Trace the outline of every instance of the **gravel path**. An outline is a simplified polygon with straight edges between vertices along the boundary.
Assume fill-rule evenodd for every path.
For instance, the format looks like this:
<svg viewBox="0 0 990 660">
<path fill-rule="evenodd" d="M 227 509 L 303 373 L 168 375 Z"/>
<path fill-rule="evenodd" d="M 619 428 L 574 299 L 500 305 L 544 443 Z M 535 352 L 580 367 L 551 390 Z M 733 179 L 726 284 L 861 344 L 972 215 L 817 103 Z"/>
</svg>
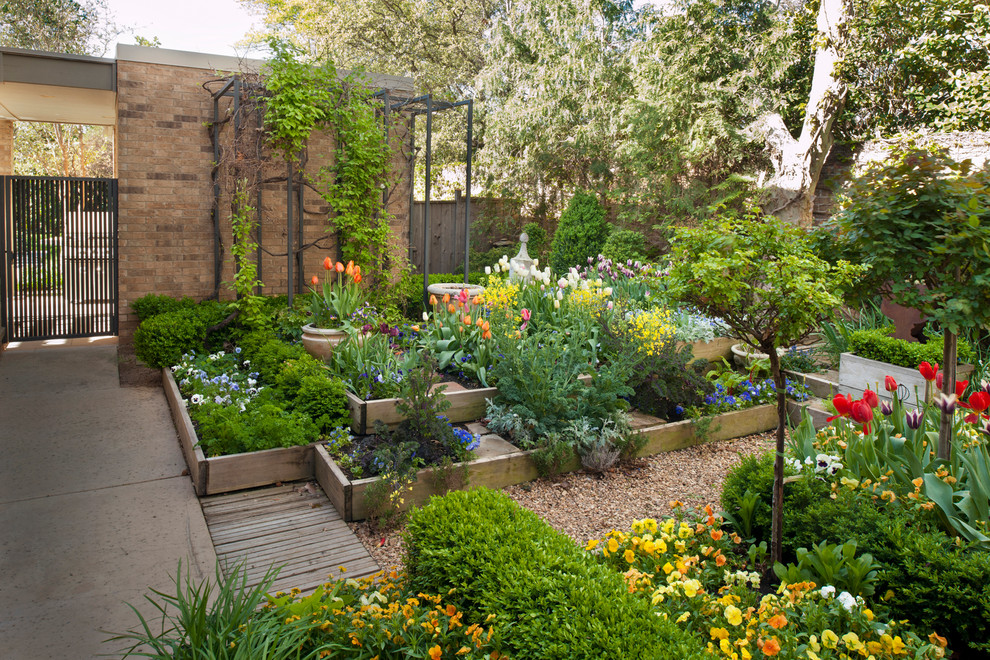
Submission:
<svg viewBox="0 0 990 660">
<path fill-rule="evenodd" d="M 641 459 L 600 476 L 581 472 L 564 475 L 556 480 L 542 479 L 502 489 L 521 505 L 537 513 L 550 524 L 582 545 L 589 539 L 602 537 L 613 529 L 627 528 L 633 520 L 647 517 L 662 518 L 669 514 L 669 505 L 674 499 L 699 508 L 711 503 L 717 509 L 722 482 L 727 471 L 745 455 L 762 453 L 773 450 L 774 435 L 773 431 L 737 439 L 715 442 Z M 402 568 L 402 528 L 386 533 L 373 533 L 366 522 L 349 524 L 383 569 Z"/>
</svg>

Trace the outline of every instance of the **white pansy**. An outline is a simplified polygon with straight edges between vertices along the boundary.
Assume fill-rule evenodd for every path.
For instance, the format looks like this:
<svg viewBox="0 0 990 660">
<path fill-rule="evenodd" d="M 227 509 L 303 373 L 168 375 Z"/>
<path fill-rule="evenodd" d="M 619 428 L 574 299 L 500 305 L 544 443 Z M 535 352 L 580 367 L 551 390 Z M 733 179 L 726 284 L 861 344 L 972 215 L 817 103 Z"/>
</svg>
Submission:
<svg viewBox="0 0 990 660">
<path fill-rule="evenodd" d="M 850 592 L 842 591 L 837 598 L 838 602 L 848 611 L 852 611 L 852 610 L 857 604 L 856 598 L 849 593 Z"/>
<path fill-rule="evenodd" d="M 835 587 L 831 585 L 826 585 L 821 588 L 820 592 L 823 597 L 829 598 L 835 595 Z"/>
<path fill-rule="evenodd" d="M 196 405 L 201 405 L 203 401 L 204 397 L 200 394 L 193 394 L 191 398 L 191 403 L 192 403 Z"/>
</svg>

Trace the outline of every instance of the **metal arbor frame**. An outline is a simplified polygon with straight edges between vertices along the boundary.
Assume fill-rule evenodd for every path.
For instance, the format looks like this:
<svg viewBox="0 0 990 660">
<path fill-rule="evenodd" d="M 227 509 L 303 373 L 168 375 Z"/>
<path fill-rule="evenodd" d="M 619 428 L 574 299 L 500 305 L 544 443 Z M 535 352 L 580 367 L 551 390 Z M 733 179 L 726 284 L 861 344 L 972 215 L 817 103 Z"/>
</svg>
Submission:
<svg viewBox="0 0 990 660">
<path fill-rule="evenodd" d="M 413 97 L 394 96 L 386 89 L 380 89 L 369 98 L 382 100 L 382 126 L 386 143 L 390 140 L 392 126 L 391 115 L 397 113 L 409 116 L 409 166 L 410 170 L 409 217 L 411 223 L 414 197 L 413 181 L 416 157 L 415 134 L 415 120 L 418 115 L 426 115 L 426 161 L 424 223 L 424 302 L 429 281 L 431 168 L 432 164 L 432 122 L 434 113 L 467 106 L 466 149 L 466 198 L 464 222 L 464 283 L 468 282 L 469 263 L 473 117 L 473 99 L 455 102 L 437 101 L 430 94 Z M 242 128 L 242 114 L 245 109 L 242 100 L 243 89 L 252 84 L 235 75 L 225 81 L 219 89 L 211 92 L 213 103 L 213 122 L 210 129 L 213 145 L 214 164 L 211 175 L 213 198 L 211 213 L 214 243 L 214 296 L 218 295 L 222 276 L 220 199 L 221 195 L 220 171 L 221 151 L 220 133 L 224 122 L 221 116 L 220 102 L 223 97 L 231 97 L 232 103 L 229 119 L 232 120 L 235 145 Z M 303 289 L 302 265 L 303 251 L 307 246 L 303 246 L 303 185 L 295 185 L 292 163 L 287 163 L 286 178 L 286 267 L 288 302 L 292 304 L 294 288 Z M 262 252 L 268 252 L 262 244 L 262 186 L 258 185 L 256 195 L 256 210 L 259 229 L 256 238 L 258 245 L 256 253 L 258 277 L 262 277 Z M 298 208 L 299 222 L 294 222 L 295 208 Z M 383 201 L 387 202 L 388 188 L 383 191 Z M 294 273 L 298 275 L 298 285 L 293 286 Z M 298 248 L 293 236 L 298 231 Z"/>
<path fill-rule="evenodd" d="M 469 265 L 471 195 L 473 119 L 473 98 L 454 102 L 434 100 L 431 94 L 414 97 L 400 97 L 390 96 L 386 89 L 378 92 L 375 96 L 383 99 L 384 124 L 387 140 L 389 127 L 389 113 L 400 111 L 410 115 L 410 172 L 409 215 L 411 224 L 414 198 L 413 181 L 416 155 L 415 136 L 415 118 L 419 115 L 426 115 L 425 195 L 424 199 L 423 230 L 423 295 L 424 305 L 428 297 L 430 249 L 430 213 L 432 150 L 432 123 L 434 113 L 444 111 L 463 106 L 467 106 L 466 136 L 465 140 L 466 156 L 464 233 L 464 284 L 468 284 Z"/>
</svg>

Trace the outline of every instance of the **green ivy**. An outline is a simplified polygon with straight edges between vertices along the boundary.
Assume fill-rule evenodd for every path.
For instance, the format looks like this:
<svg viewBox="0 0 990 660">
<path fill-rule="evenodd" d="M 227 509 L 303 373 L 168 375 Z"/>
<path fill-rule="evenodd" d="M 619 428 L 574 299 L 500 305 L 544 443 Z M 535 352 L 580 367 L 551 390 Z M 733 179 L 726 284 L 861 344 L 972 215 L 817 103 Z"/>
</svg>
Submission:
<svg viewBox="0 0 990 660">
<path fill-rule="evenodd" d="M 331 61 L 308 63 L 300 61 L 302 49 L 283 41 L 272 39 L 268 42 L 273 54 L 266 68 L 265 125 L 269 144 L 290 163 L 296 164 L 313 131 L 320 130 L 332 138 L 336 144 L 334 164 L 322 168 L 308 183 L 332 209 L 332 221 L 345 260 L 353 260 L 366 268 L 382 269 L 389 240 L 389 215 L 385 210 L 380 187 L 386 176 L 390 158 L 390 150 L 376 117 L 375 106 L 370 91 L 352 75 L 341 79 Z"/>
<path fill-rule="evenodd" d="M 264 302 L 262 297 L 254 294 L 254 288 L 265 285 L 257 278 L 257 262 L 250 256 L 256 252 L 258 245 L 250 236 L 256 225 L 251 216 L 255 209 L 247 205 L 247 180 L 239 180 L 232 201 L 231 223 L 233 238 L 231 253 L 234 259 L 235 275 L 233 286 L 238 298 L 232 305 L 239 311 L 242 323 L 251 328 L 260 327 L 266 319 L 263 309 Z"/>
</svg>

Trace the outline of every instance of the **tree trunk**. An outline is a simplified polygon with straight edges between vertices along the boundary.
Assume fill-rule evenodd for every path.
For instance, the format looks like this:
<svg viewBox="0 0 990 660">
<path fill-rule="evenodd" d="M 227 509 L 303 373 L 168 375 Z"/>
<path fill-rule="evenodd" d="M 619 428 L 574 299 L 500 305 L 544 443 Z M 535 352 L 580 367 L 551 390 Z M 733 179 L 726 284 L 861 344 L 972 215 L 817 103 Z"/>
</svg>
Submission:
<svg viewBox="0 0 990 660">
<path fill-rule="evenodd" d="M 942 395 L 945 397 L 955 392 L 957 350 L 957 335 L 945 328 L 944 337 L 943 364 L 942 368 L 943 376 Z M 953 421 L 954 413 L 950 412 L 941 412 L 937 457 L 946 460 L 950 460 Z"/>
<path fill-rule="evenodd" d="M 781 370 L 779 357 L 774 346 L 761 346 L 761 350 L 768 354 L 777 397 L 778 426 L 776 432 L 776 455 L 774 463 L 774 472 L 772 506 L 772 524 L 771 535 L 770 568 L 777 562 L 782 561 L 783 496 L 785 434 L 787 418 L 786 413 L 786 391 L 785 378 Z"/>
<path fill-rule="evenodd" d="M 769 150 L 775 173 L 765 185 L 764 211 L 799 226 L 812 225 L 814 195 L 822 169 L 833 143 L 832 128 L 843 107 L 848 87 L 836 71 L 844 58 L 848 32 L 847 20 L 851 13 L 851 0 L 822 0 L 817 17 L 817 47 L 812 83 L 800 137 L 796 141 L 791 135 L 779 114 L 769 113 L 759 118 L 748 130 L 763 137 Z"/>
</svg>

